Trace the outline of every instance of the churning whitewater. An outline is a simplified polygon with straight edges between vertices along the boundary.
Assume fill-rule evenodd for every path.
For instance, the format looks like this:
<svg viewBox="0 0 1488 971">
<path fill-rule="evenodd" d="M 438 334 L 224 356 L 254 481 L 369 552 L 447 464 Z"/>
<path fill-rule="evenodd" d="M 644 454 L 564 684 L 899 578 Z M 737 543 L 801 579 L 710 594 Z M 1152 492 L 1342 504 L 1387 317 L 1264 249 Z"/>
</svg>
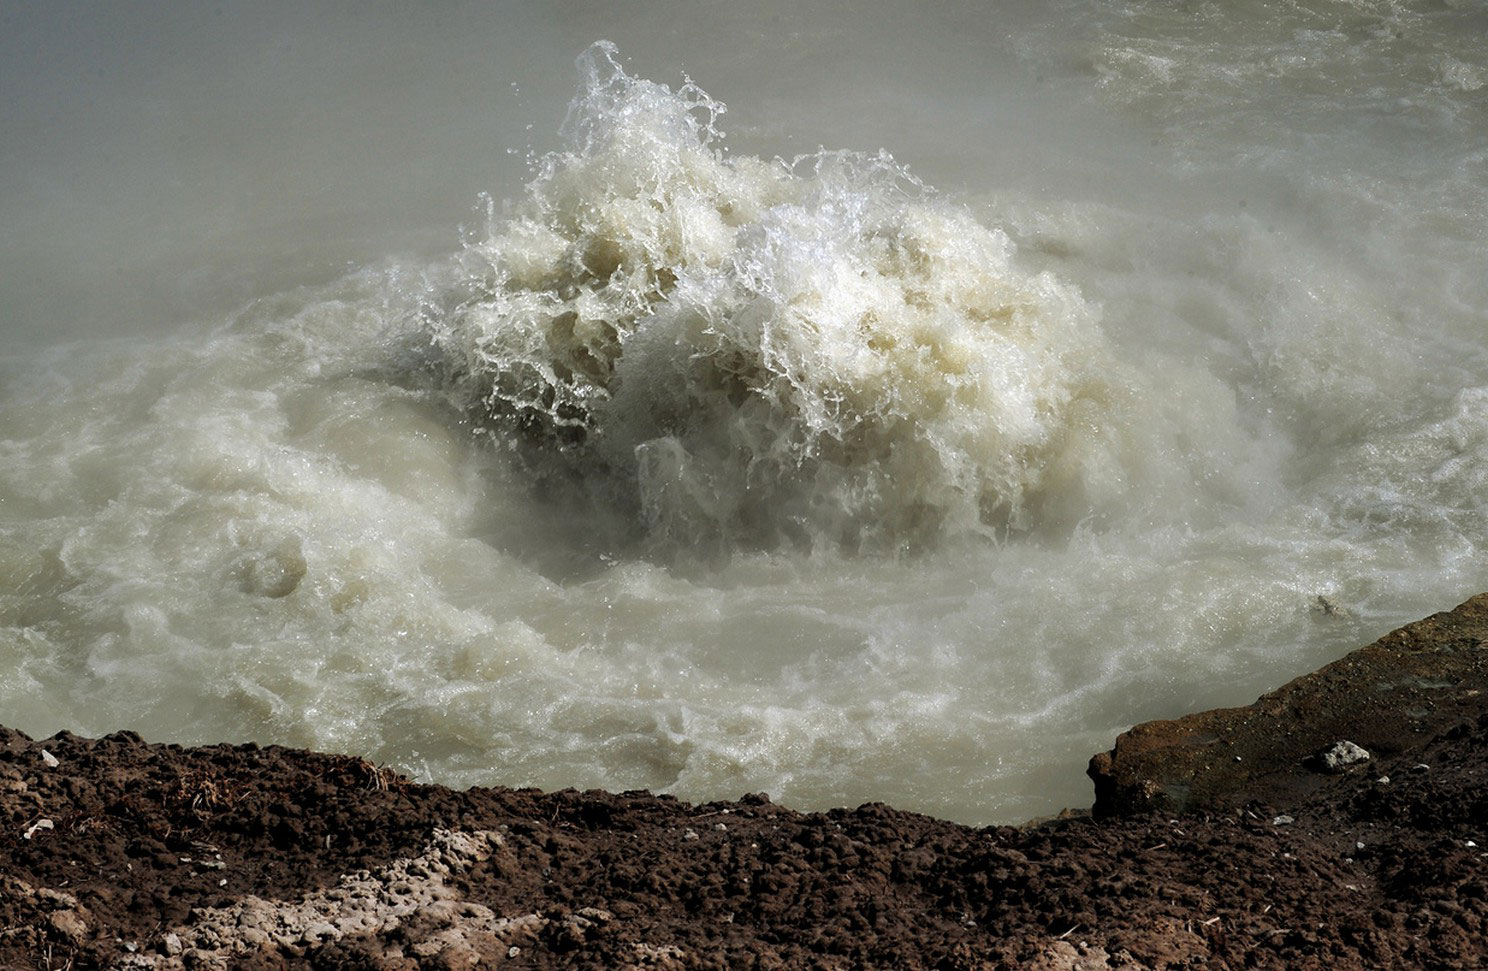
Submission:
<svg viewBox="0 0 1488 971">
<path fill-rule="evenodd" d="M 1009 7 L 1005 37 L 975 4 L 960 21 L 884 8 L 885 26 L 789 14 L 824 52 L 884 44 L 932 74 L 897 93 L 915 116 L 867 151 L 790 146 L 770 132 L 800 123 L 786 103 L 748 104 L 761 72 L 725 56 L 754 34 L 696 37 L 698 63 L 734 77 L 733 113 L 683 74 L 633 70 L 609 42 L 587 48 L 557 149 L 534 153 L 525 177 L 492 181 L 473 230 L 446 226 L 438 248 L 263 289 L 229 314 L 199 310 L 175 333 L 62 342 L 0 358 L 0 711 L 27 733 L 133 731 L 192 743 L 247 739 L 357 753 L 439 783 L 664 789 L 695 800 L 762 790 L 800 809 L 878 800 L 967 822 L 1011 822 L 1090 801 L 1084 761 L 1133 722 L 1252 698 L 1409 620 L 1488 588 L 1488 354 L 1485 350 L 1483 47 L 1468 40 L 1472 9 L 1378 2 L 1201 5 L 1177 18 L 1168 4 L 1081 5 Z M 388 27 L 400 50 L 462 50 L 443 21 Z M 339 20 L 322 37 L 295 83 L 309 83 L 338 63 Z M 100 263 L 71 255 L 67 278 L 114 286 Z M 154 269 L 120 275 L 122 302 Z M 642 12 L 624 47 L 658 32 Z"/>
<path fill-rule="evenodd" d="M 1093 469 L 1091 448 L 1120 452 L 1119 436 L 1108 413 L 1121 381 L 1082 299 L 1050 275 L 1015 271 L 1008 237 L 934 196 L 886 155 L 821 151 L 789 162 L 723 154 L 717 122 L 725 107 L 690 82 L 678 92 L 625 74 L 611 45 L 599 44 L 580 59 L 585 83 L 564 128 L 571 147 L 545 159 L 521 206 L 466 255 L 471 277 L 452 309 L 429 316 L 449 368 L 496 435 L 543 453 L 537 474 L 579 478 L 640 519 L 648 545 L 702 558 L 753 548 L 835 549 L 875 553 L 927 548 L 947 536 L 996 537 L 1087 506 L 1118 469 Z"/>
</svg>

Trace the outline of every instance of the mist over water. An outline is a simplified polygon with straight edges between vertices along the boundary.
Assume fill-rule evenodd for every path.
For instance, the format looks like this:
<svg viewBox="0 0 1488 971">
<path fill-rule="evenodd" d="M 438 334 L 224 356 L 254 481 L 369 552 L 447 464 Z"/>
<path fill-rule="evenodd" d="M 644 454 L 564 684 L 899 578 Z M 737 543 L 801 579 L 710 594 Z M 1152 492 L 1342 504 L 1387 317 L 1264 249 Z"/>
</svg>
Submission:
<svg viewBox="0 0 1488 971">
<path fill-rule="evenodd" d="M 840 6 L 454 5 L 434 16 L 390 7 L 231 6 L 185 14 L 0 4 L 0 126 L 0 702 L 5 722 L 32 733 L 135 731 L 183 742 L 250 739 L 356 752 L 443 783 L 665 789 L 695 800 L 762 790 L 803 809 L 876 800 L 969 822 L 1013 821 L 1090 801 L 1083 763 L 1131 723 L 1253 697 L 1405 622 L 1488 588 L 1483 548 L 1488 520 L 1488 13 L 1470 2 L 1085 3 Z"/>
</svg>

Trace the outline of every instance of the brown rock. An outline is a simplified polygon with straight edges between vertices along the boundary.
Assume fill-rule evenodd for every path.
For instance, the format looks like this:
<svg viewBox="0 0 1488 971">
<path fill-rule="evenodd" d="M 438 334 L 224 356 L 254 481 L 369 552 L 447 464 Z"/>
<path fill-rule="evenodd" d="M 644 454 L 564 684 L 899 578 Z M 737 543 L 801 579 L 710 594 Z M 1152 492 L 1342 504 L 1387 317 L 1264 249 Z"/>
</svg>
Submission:
<svg viewBox="0 0 1488 971">
<path fill-rule="evenodd" d="M 51 928 L 64 939 L 71 943 L 79 943 L 87 937 L 87 927 L 83 920 L 74 910 L 63 910 L 49 914 L 48 923 Z"/>
<path fill-rule="evenodd" d="M 1347 738 L 1373 753 L 1391 755 L 1485 710 L 1488 693 L 1488 594 L 1482 594 L 1454 609 L 1403 627 L 1313 673 L 1294 680 L 1243 708 L 1217 709 L 1177 719 L 1144 723 L 1119 736 L 1112 750 L 1092 757 L 1088 772 L 1095 785 L 1094 815 L 1102 817 L 1154 810 L 1172 812 L 1234 808 L 1251 801 L 1277 805 L 1292 805 L 1322 787 L 1328 779 L 1308 766 L 1316 754 Z"/>
</svg>

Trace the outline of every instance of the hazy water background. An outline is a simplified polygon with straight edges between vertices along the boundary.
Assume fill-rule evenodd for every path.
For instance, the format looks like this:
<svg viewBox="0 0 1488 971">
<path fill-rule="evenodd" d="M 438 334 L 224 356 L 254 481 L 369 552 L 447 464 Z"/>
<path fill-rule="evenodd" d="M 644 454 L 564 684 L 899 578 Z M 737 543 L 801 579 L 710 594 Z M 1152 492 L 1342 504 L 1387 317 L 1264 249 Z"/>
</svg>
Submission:
<svg viewBox="0 0 1488 971">
<path fill-rule="evenodd" d="M 1488 588 L 1483 548 L 1488 497 L 1488 8 L 1477 2 L 1149 3 L 893 4 L 201 4 L 184 11 L 127 4 L 0 4 L 0 713 L 32 734 L 133 728 L 157 739 L 279 742 L 358 752 L 442 782 L 665 788 L 695 799 L 762 789 L 801 808 L 880 800 L 965 821 L 1011 821 L 1089 800 L 1083 761 L 1132 722 L 1252 697 L 1404 622 Z M 573 59 L 600 37 L 615 41 L 629 76 L 680 88 L 684 72 L 729 108 L 718 120 L 729 159 L 882 148 L 939 192 L 936 212 L 970 212 L 987 231 L 936 236 L 953 256 L 1004 231 L 1012 247 L 996 285 L 1036 290 L 1027 345 L 1052 371 L 988 363 L 981 387 L 1058 388 L 1032 428 L 1029 516 L 984 538 L 947 527 L 906 553 L 744 542 L 700 563 L 648 542 L 628 502 L 558 502 L 531 489 L 532 470 L 476 432 L 446 366 L 412 351 L 474 325 L 432 311 L 515 251 L 493 243 L 519 206 L 580 82 Z M 795 252 L 835 254 L 831 216 L 819 205 Z M 892 206 L 893 191 L 843 183 L 841 198 Z M 490 233 L 479 193 L 497 199 Z M 1347 613 L 1311 610 L 1321 593 Z"/>
</svg>

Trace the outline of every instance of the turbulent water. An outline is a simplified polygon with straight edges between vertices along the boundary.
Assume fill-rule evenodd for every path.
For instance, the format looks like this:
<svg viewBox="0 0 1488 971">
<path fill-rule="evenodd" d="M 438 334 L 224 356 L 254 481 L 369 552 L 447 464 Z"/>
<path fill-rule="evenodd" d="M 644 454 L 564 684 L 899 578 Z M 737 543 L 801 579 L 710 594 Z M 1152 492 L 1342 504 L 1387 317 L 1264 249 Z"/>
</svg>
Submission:
<svg viewBox="0 0 1488 971">
<path fill-rule="evenodd" d="M 85 26 L 6 3 L 3 305 L 8 352 L 0 364 L 0 720 L 30 732 L 134 730 L 184 742 L 249 739 L 355 752 L 443 783 L 661 789 L 695 800 L 758 790 L 805 809 L 876 799 L 969 822 L 1013 821 L 1088 801 L 1083 762 L 1132 722 L 1251 698 L 1401 623 L 1488 588 L 1488 11 L 1475 1 L 947 4 L 929 12 L 736 4 L 721 13 L 659 3 L 627 16 L 578 4 L 557 21 L 514 5 L 458 6 L 430 23 L 383 11 L 352 19 L 270 5 L 227 22 L 147 21 L 121 5 Z"/>
</svg>

